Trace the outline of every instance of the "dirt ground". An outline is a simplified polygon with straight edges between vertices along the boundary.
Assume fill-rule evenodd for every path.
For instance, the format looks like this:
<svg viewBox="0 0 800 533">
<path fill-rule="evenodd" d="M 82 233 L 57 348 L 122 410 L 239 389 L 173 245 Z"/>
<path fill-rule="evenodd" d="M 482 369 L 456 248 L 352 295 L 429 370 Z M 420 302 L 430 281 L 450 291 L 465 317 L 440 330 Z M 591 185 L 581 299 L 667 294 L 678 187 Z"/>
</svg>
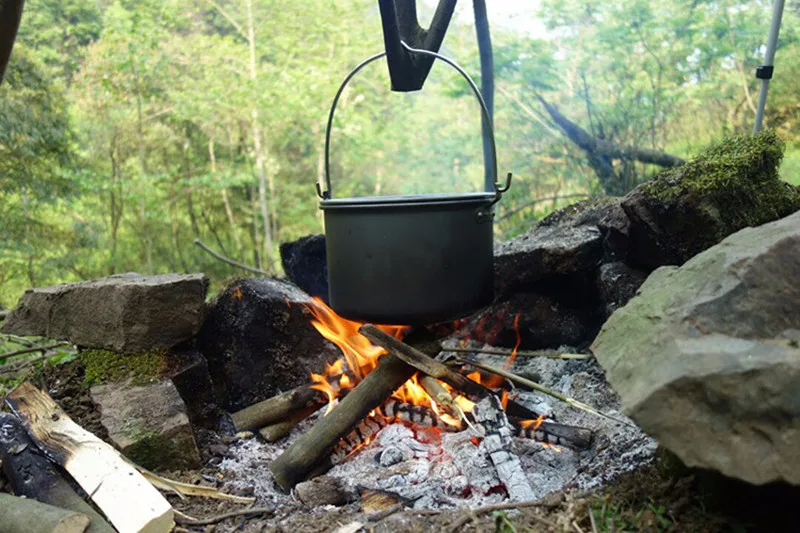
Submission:
<svg viewBox="0 0 800 533">
<path fill-rule="evenodd" d="M 382 510 L 365 513 L 361 502 L 353 502 L 340 507 L 326 506 L 309 509 L 298 502 L 258 514 L 233 516 L 210 525 L 179 525 L 175 531 L 208 532 L 250 532 L 313 533 L 369 531 L 378 533 L 461 532 L 556 532 L 569 531 L 574 533 L 638 531 L 712 532 L 731 531 L 777 532 L 798 530 L 795 507 L 800 498 L 800 487 L 774 486 L 754 487 L 709 473 L 689 470 L 664 451 L 653 464 L 622 476 L 602 490 L 589 493 L 570 491 L 551 495 L 535 506 L 505 509 L 490 508 L 423 512 L 404 510 L 390 503 Z M 31 379 L 39 386 L 47 390 L 78 423 L 102 438 L 106 436 L 93 403 L 82 383 L 83 375 L 80 363 L 76 361 L 56 368 L 46 368 Z M 220 486 L 226 481 L 215 467 L 228 449 L 223 439 L 207 432 L 198 438 L 206 467 L 198 471 L 166 472 L 166 476 L 197 484 Z M 176 510 L 190 517 L 203 519 L 245 509 L 241 504 L 201 498 L 181 499 L 173 495 L 167 495 Z M 9 489 L 0 473 L 0 491 Z"/>
</svg>

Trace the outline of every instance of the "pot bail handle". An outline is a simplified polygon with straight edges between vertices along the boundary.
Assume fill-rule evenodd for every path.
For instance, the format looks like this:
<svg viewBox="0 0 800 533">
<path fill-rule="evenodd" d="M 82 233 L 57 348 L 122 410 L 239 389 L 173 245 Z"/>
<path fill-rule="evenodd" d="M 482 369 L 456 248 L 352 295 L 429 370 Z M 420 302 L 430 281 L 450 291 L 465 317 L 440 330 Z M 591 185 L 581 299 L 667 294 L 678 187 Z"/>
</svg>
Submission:
<svg viewBox="0 0 800 533">
<path fill-rule="evenodd" d="M 430 56 L 446 63 L 455 69 L 468 83 L 480 105 L 482 115 L 489 133 L 491 149 L 494 188 L 495 198 L 493 204 L 499 201 L 502 195 L 509 189 L 513 173 L 508 172 L 505 183 L 498 182 L 498 163 L 493 125 L 487 106 L 478 87 L 466 71 L 452 60 L 438 53 L 423 49 L 412 48 L 403 41 L 399 42 L 409 53 L 417 53 Z M 360 63 L 345 77 L 336 94 L 330 110 L 326 129 L 324 167 L 326 189 L 323 190 L 320 183 L 316 183 L 317 195 L 324 200 L 331 199 L 330 160 L 330 140 L 335 110 L 342 93 L 349 82 L 357 73 L 369 64 L 385 56 L 386 52 L 382 51 L 366 59 Z"/>
</svg>

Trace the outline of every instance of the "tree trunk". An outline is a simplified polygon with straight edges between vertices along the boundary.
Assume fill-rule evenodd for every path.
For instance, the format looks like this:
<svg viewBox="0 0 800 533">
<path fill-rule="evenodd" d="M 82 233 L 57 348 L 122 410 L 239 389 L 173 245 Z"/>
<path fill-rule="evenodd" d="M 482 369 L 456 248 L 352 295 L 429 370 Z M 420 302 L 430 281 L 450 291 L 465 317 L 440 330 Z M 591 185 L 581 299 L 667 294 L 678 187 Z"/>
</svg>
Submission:
<svg viewBox="0 0 800 533">
<path fill-rule="evenodd" d="M 264 264 L 262 268 L 268 271 L 272 271 L 272 233 L 267 196 L 267 181 L 259 120 L 258 108 L 255 104 L 251 110 L 253 142 L 258 178 L 259 201 L 263 232 L 263 252 Z M 255 39 L 252 6 L 252 0 L 246 0 L 247 18 L 247 38 L 249 50 L 249 66 L 250 78 L 254 83 L 257 79 L 257 68 L 255 50 Z"/>
</svg>

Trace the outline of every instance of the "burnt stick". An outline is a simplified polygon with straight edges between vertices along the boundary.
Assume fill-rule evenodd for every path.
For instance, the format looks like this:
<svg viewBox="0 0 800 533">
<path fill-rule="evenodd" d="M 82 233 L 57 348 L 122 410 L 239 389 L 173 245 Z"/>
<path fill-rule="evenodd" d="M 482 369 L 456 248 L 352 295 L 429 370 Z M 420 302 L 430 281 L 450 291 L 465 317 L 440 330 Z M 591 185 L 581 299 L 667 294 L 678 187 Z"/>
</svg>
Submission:
<svg viewBox="0 0 800 533">
<path fill-rule="evenodd" d="M 114 533 L 114 531 L 101 515 L 94 510 L 72 487 L 52 462 L 48 460 L 30 438 L 18 418 L 8 413 L 0 413 L 0 460 L 4 473 L 16 495 L 86 515 L 92 520 L 86 533 Z"/>
<path fill-rule="evenodd" d="M 321 417 L 311 429 L 299 438 L 273 462 L 269 467 L 278 486 L 287 491 L 294 487 L 297 483 L 306 479 L 315 469 L 317 465 L 327 459 L 340 437 L 348 434 L 373 409 L 383 403 L 390 394 L 408 380 L 416 370 L 390 353 L 380 357 L 377 367 L 364 378 L 327 416 Z"/>
<path fill-rule="evenodd" d="M 374 344 L 382 347 L 390 353 L 421 372 L 444 382 L 459 390 L 471 395 L 481 397 L 492 394 L 491 390 L 476 382 L 456 372 L 422 352 L 382 331 L 370 323 L 359 327 L 359 332 Z"/>
</svg>

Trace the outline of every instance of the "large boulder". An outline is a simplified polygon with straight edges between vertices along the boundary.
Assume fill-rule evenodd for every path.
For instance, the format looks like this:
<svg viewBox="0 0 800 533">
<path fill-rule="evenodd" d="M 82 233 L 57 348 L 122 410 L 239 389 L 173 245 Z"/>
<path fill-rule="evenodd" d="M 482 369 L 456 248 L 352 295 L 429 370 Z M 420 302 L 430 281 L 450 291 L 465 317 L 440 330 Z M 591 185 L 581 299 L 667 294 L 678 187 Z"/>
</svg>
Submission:
<svg viewBox="0 0 800 533">
<path fill-rule="evenodd" d="M 624 411 L 686 464 L 710 469 L 757 484 L 781 480 L 800 485 L 800 347 L 800 212 L 775 222 L 739 231 L 679 267 L 664 267 L 655 271 L 641 287 L 638 295 L 611 316 L 591 347 L 611 383 L 621 397 Z"/>
<path fill-rule="evenodd" d="M 173 274 L 146 276 L 134 273 L 126 273 L 89 281 L 63 284 L 42 288 L 29 289 L 22 297 L 19 304 L 2 324 L 2 332 L 20 335 L 37 335 L 59 340 L 65 340 L 83 347 L 106 349 L 121 353 L 135 353 L 174 346 L 193 337 L 198 331 L 203 320 L 208 279 L 202 274 L 179 275 Z"/>
<path fill-rule="evenodd" d="M 175 386 L 168 378 L 152 383 L 137 385 L 130 381 L 96 385 L 90 389 L 91 398 L 100 410 L 102 424 L 108 432 L 108 438 L 124 455 L 137 464 L 149 469 L 170 469 L 195 468 L 200 465 L 200 457 L 184 403 Z"/>
<path fill-rule="evenodd" d="M 218 401 L 229 411 L 235 411 L 286 390 L 309 382 L 311 372 L 322 372 L 326 362 L 332 362 L 341 355 L 336 348 L 322 337 L 310 323 L 311 316 L 306 307 L 312 303 L 310 297 L 291 283 L 281 280 L 264 278 L 260 279 L 244 279 L 234 282 L 221 293 L 209 308 L 206 320 L 197 337 L 197 347 L 206 358 Z"/>
<path fill-rule="evenodd" d="M 630 220 L 630 264 L 648 271 L 663 265 L 679 265 L 698 253 L 719 242 L 727 236 L 745 227 L 755 226 L 787 216 L 800 208 L 800 189 L 780 180 L 777 171 L 783 156 L 784 144 L 773 131 L 768 130 L 755 135 L 748 135 L 730 138 L 684 165 L 666 170 L 653 179 L 630 192 L 622 201 L 622 207 Z"/>
</svg>

